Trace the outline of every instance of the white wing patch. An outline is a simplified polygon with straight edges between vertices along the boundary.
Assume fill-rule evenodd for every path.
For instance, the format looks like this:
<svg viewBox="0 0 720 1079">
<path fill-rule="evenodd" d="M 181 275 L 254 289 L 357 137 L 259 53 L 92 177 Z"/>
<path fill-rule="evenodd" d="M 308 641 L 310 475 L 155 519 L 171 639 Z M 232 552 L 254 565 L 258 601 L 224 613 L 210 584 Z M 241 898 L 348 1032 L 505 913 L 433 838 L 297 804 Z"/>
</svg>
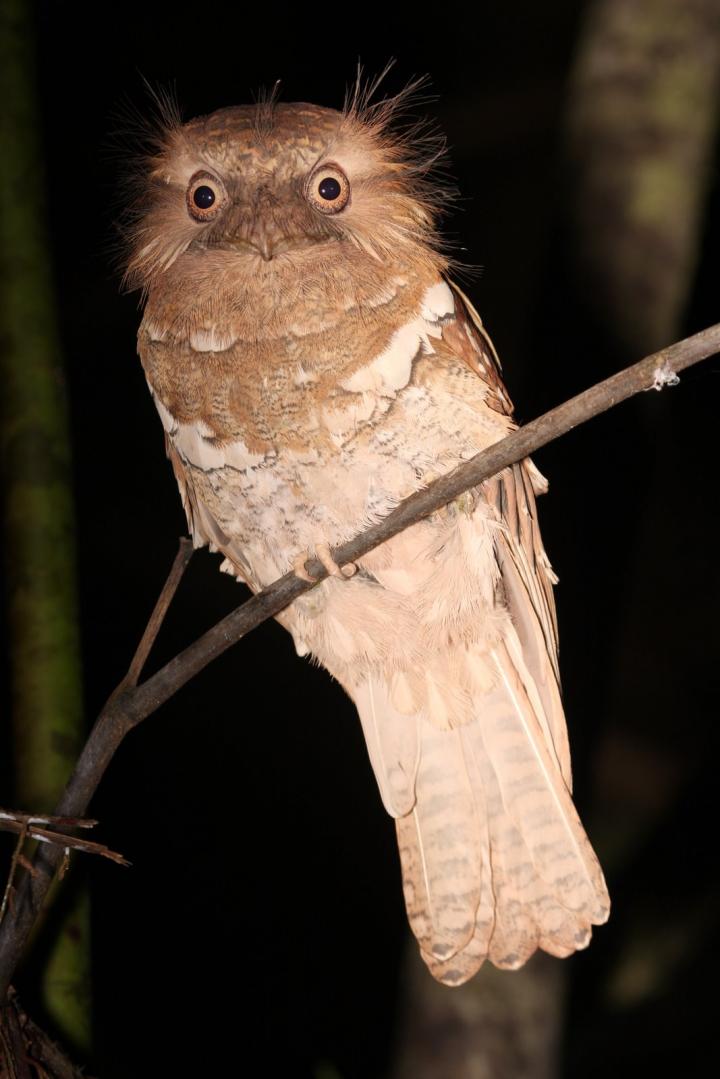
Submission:
<svg viewBox="0 0 720 1079">
<path fill-rule="evenodd" d="M 371 392 L 382 396 L 393 397 L 410 382 L 413 361 L 419 352 L 433 353 L 431 338 L 439 339 L 441 335 L 441 321 L 454 315 L 454 301 L 452 293 L 447 284 L 442 281 L 428 288 L 421 303 L 420 313 L 395 331 L 387 348 L 368 364 L 340 384 L 342 388 L 354 393 Z"/>
<path fill-rule="evenodd" d="M 173 442 L 179 452 L 187 461 L 206 472 L 212 470 L 228 467 L 238 470 L 258 467 L 265 459 L 265 455 L 252 453 L 241 439 L 236 439 L 226 443 L 213 441 L 201 432 L 201 424 L 179 424 L 173 436 Z"/>
<path fill-rule="evenodd" d="M 454 298 L 451 289 L 445 281 L 439 281 L 427 290 L 423 299 L 421 307 L 421 316 L 429 322 L 438 322 L 453 316 L 455 312 Z"/>
<path fill-rule="evenodd" d="M 189 424 L 179 423 L 162 403 L 150 385 L 150 390 L 165 430 L 172 440 L 173 444 L 184 460 L 206 472 L 227 467 L 239 470 L 257 467 L 265 461 L 265 455 L 252 453 L 242 440 L 238 439 L 227 442 L 216 441 L 214 431 L 202 420 Z"/>
</svg>

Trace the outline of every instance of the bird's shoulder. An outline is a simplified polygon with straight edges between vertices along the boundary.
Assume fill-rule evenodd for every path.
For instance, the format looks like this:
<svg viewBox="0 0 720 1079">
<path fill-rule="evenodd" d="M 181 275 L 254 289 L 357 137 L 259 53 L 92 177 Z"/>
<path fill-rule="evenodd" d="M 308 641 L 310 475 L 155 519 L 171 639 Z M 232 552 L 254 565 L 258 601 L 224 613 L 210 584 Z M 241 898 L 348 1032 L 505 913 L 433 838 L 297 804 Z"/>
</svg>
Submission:
<svg viewBox="0 0 720 1079">
<path fill-rule="evenodd" d="M 478 377 L 486 388 L 486 405 L 500 415 L 510 417 L 513 412 L 513 405 L 503 381 L 500 361 L 492 341 L 476 309 L 470 300 L 457 284 L 449 282 L 454 298 L 454 316 L 444 327 L 443 340 L 452 353 L 462 360 Z"/>
</svg>

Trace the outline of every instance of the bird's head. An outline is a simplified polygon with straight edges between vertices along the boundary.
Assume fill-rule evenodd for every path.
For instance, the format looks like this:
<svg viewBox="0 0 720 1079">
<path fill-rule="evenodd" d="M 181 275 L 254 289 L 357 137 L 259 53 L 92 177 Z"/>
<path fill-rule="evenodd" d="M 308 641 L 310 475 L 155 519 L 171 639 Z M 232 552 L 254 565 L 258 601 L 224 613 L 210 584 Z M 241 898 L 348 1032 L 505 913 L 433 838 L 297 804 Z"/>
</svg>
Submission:
<svg viewBox="0 0 720 1079">
<path fill-rule="evenodd" d="M 258 286 L 277 297 L 290 288 L 351 278 L 380 279 L 389 262 L 400 266 L 420 263 L 442 269 L 446 261 L 439 252 L 435 225 L 448 190 L 433 179 L 433 168 L 442 152 L 442 141 L 427 127 L 402 124 L 408 93 L 370 105 L 364 92 L 357 90 L 341 112 L 308 104 L 265 103 L 228 108 L 183 124 L 174 119 L 166 124 L 138 179 L 128 230 L 130 248 L 126 281 L 151 293 L 157 285 L 193 282 L 190 292 L 199 295 L 219 286 L 236 295 Z"/>
</svg>

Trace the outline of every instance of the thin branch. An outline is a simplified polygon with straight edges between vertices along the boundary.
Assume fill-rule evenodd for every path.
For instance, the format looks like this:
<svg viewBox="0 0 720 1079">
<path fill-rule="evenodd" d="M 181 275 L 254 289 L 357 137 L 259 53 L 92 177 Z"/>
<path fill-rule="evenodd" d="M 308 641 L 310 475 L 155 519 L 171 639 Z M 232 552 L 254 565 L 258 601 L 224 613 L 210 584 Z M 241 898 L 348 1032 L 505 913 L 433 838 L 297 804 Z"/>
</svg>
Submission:
<svg viewBox="0 0 720 1079">
<path fill-rule="evenodd" d="M 176 591 L 193 553 L 192 541 L 184 537 L 179 540 L 179 548 L 170 572 L 143 634 L 127 673 L 117 690 L 136 686 L 143 669 Z"/>
<path fill-rule="evenodd" d="M 14 893 L 14 886 L 15 876 L 18 864 L 21 858 L 23 848 L 27 833 L 27 825 L 21 825 L 13 853 L 7 879 L 3 893 L 2 902 L 0 905 L 0 924 L 3 921 L 7 907 Z"/>
<path fill-rule="evenodd" d="M 132 864 L 119 853 L 110 849 L 106 845 L 69 834 L 43 828 L 25 823 L 15 823 L 11 821 L 2 821 L 0 825 L 0 830 L 8 831 L 18 835 L 23 841 L 27 838 L 50 844 L 54 844 L 63 849 L 77 850 L 81 852 L 101 856 L 124 866 Z"/>
<path fill-rule="evenodd" d="M 91 829 L 97 825 L 99 821 L 84 817 L 53 816 L 42 814 L 30 814 L 19 811 L 0 809 L 0 830 L 18 831 L 12 824 L 29 825 L 43 825 L 58 829 L 70 827 L 77 828 Z"/>
<path fill-rule="evenodd" d="M 720 323 L 653 355 L 594 386 L 514 432 L 402 502 L 386 518 L 332 550 L 333 559 L 340 565 L 354 562 L 379 545 L 501 471 L 593 417 L 640 392 L 677 384 L 677 372 L 720 352 Z M 58 815 L 83 815 L 113 755 L 127 733 L 177 692 L 185 683 L 257 625 L 275 615 L 326 577 L 328 572 L 318 560 L 310 560 L 306 567 L 317 580 L 308 583 L 290 572 L 242 604 L 142 684 L 132 685 L 147 655 L 142 641 L 128 675 L 110 698 L 94 725 L 56 811 Z M 56 848 L 39 848 L 34 860 L 33 871 L 22 878 L 13 909 L 0 928 L 0 1000 L 4 995 L 62 855 Z M 142 640 L 153 640 L 186 564 L 179 555 L 155 611 L 161 611 L 156 625 L 149 626 Z M 183 569 L 173 577 L 179 559 Z"/>
<path fill-rule="evenodd" d="M 66 852 L 73 850 L 102 857 L 128 868 L 132 864 L 119 853 L 98 842 L 92 841 L 69 835 L 36 828 L 30 828 L 27 833 L 28 837 L 57 847 Z"/>
</svg>

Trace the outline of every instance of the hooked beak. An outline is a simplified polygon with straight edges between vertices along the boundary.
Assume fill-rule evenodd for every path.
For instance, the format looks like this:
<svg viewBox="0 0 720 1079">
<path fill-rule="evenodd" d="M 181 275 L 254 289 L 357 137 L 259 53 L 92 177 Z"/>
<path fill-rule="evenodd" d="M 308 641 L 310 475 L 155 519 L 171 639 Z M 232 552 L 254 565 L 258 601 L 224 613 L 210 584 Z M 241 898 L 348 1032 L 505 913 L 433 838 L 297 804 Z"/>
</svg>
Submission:
<svg viewBox="0 0 720 1079">
<path fill-rule="evenodd" d="M 270 215 L 256 214 L 251 232 L 247 238 L 248 244 L 258 252 L 264 261 L 269 262 L 280 249 L 283 244 L 287 245 L 288 238 L 284 236 L 276 226 Z"/>
<path fill-rule="evenodd" d="M 276 202 L 263 193 L 254 203 L 250 211 L 238 216 L 236 231 L 232 241 L 237 246 L 250 249 L 261 257 L 264 262 L 270 262 L 279 255 L 289 251 L 313 246 L 322 240 L 328 238 L 324 231 L 307 229 L 307 223 L 302 216 L 288 212 L 287 206 L 280 215 Z"/>
<path fill-rule="evenodd" d="M 281 230 L 272 220 L 264 217 L 258 217 L 252 228 L 241 241 L 258 253 L 265 262 L 269 262 L 278 255 L 293 249 L 311 246 L 316 243 L 317 239 L 305 234 L 289 235 Z"/>
</svg>

